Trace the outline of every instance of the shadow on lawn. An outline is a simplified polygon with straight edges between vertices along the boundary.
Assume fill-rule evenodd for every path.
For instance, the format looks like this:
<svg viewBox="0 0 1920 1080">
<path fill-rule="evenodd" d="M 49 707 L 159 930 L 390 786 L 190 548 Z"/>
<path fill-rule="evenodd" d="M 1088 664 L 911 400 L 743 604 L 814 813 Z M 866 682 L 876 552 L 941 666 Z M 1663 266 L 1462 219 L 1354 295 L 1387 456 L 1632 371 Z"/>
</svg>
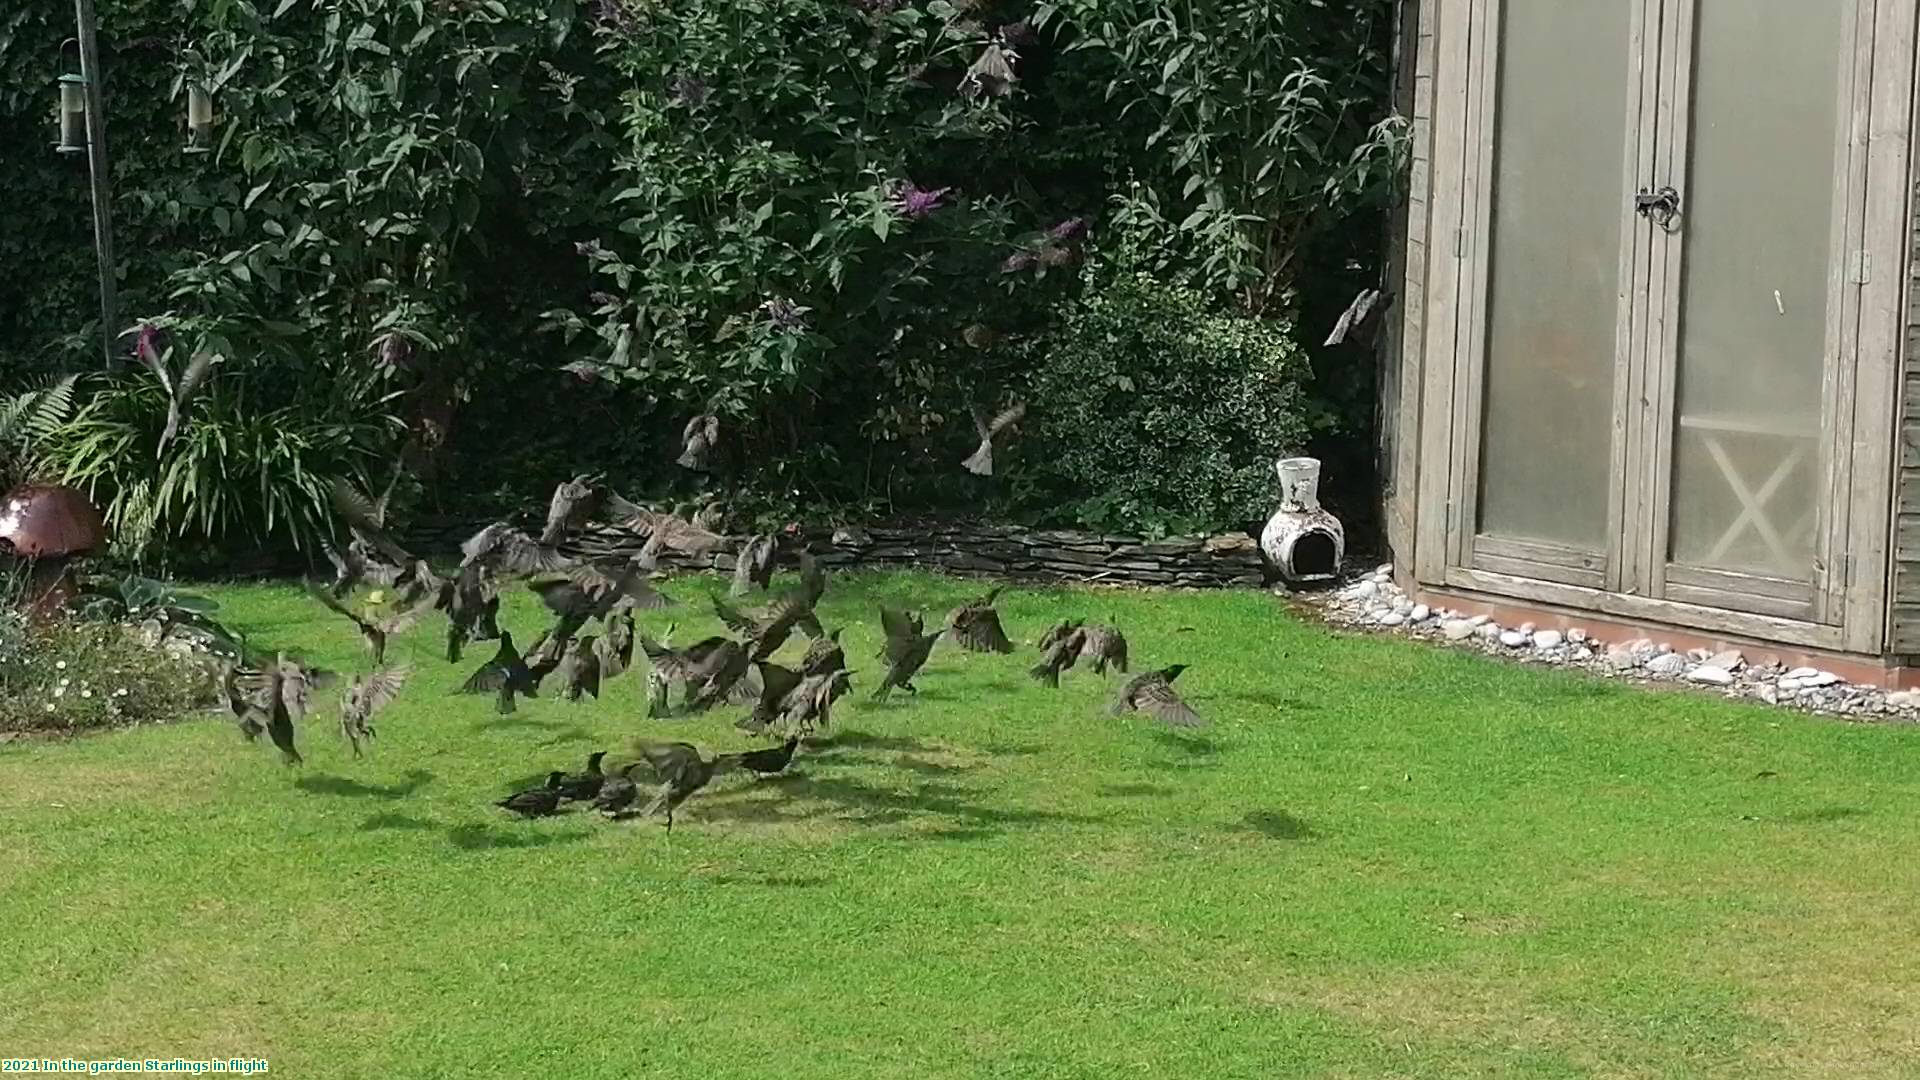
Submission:
<svg viewBox="0 0 1920 1080">
<path fill-rule="evenodd" d="M 1178 734 L 1163 728 L 1156 728 L 1152 733 L 1154 740 L 1167 748 L 1177 750 L 1192 757 L 1212 757 L 1220 751 L 1220 745 L 1211 739 L 1202 736 Z"/>
<path fill-rule="evenodd" d="M 295 781 L 295 786 L 304 792 L 334 796 L 396 800 L 409 796 L 433 780 L 434 774 L 425 770 L 416 769 L 408 771 L 402 783 L 389 785 L 372 785 L 356 780 L 323 773 L 303 775 Z"/>
<path fill-rule="evenodd" d="M 498 824 L 469 822 L 450 826 L 404 814 L 380 813 L 365 819 L 357 828 L 362 832 L 397 831 L 420 832 L 442 832 L 454 847 L 464 851 L 482 851 L 529 848 L 576 842 L 582 838 L 582 834 L 526 831 L 517 821 Z"/>
<path fill-rule="evenodd" d="M 543 847 L 561 843 L 573 843 L 582 839 L 579 833 L 562 834 L 547 832 L 530 832 L 483 824 L 469 823 L 451 827 L 447 831 L 448 838 L 455 847 L 465 851 L 481 851 Z"/>
<path fill-rule="evenodd" d="M 1858 807 L 1836 806 L 1826 806 L 1807 810 L 1798 811 L 1780 816 L 1780 821 L 1796 824 L 1821 824 L 1842 821 L 1867 816 L 1867 811 Z"/>
<path fill-rule="evenodd" d="M 932 781 L 906 791 L 868 785 L 847 779 L 803 775 L 729 788 L 707 797 L 699 810 L 702 818 L 747 823 L 790 823 L 821 819 L 871 826 L 943 821 L 951 824 L 927 833 L 929 839 L 981 839 L 1013 827 L 1032 827 L 1051 824 L 1082 824 L 1105 820 L 1097 816 L 999 806 L 974 801 L 968 788 Z M 756 798 L 753 793 L 773 788 L 781 793 L 778 799 Z"/>
<path fill-rule="evenodd" d="M 1275 840 L 1298 840 L 1311 839 L 1319 835 L 1308 822 L 1283 811 L 1254 811 L 1246 814 L 1238 825 L 1230 826 L 1232 831 L 1256 833 Z"/>
<path fill-rule="evenodd" d="M 1103 784 L 1096 792 L 1099 796 L 1113 798 L 1146 797 L 1162 797 L 1175 794 L 1175 789 L 1168 786 L 1145 783 Z"/>
<path fill-rule="evenodd" d="M 1260 691 L 1204 696 L 1197 696 L 1194 700 L 1200 703 L 1209 700 L 1230 701 L 1292 712 L 1315 712 L 1324 710 L 1323 704 L 1288 694 Z"/>
<path fill-rule="evenodd" d="M 714 884 L 801 889 L 825 887 L 832 883 L 830 878 L 818 875 L 764 874 L 748 873 L 726 873 L 704 878 L 706 882 Z"/>
<path fill-rule="evenodd" d="M 916 752 L 924 752 L 930 749 L 918 738 L 881 735 L 858 731 L 842 731 L 830 737 L 808 741 L 804 752 L 809 756 L 824 757 L 851 750 L 874 750 Z"/>
</svg>

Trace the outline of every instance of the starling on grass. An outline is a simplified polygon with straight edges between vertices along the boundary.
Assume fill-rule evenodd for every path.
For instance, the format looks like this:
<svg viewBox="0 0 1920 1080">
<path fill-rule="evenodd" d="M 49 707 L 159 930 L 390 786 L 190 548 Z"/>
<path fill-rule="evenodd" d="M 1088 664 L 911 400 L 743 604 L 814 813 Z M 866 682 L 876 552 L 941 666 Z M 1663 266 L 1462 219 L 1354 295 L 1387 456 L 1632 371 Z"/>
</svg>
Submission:
<svg viewBox="0 0 1920 1080">
<path fill-rule="evenodd" d="M 667 831 L 671 831 L 674 811 L 692 795 L 708 784 L 715 776 L 735 767 L 737 763 L 722 756 L 709 760 L 702 757 L 699 750 L 690 743 L 642 743 L 640 753 L 664 783 L 655 797 L 642 811 L 642 816 L 650 816 L 665 809 Z"/>
<path fill-rule="evenodd" d="M 735 767 L 751 771 L 759 776 L 774 775 L 783 772 L 789 765 L 800 740 L 797 735 L 791 735 L 779 746 L 721 756 L 732 762 Z"/>
<path fill-rule="evenodd" d="M 994 603 L 1004 587 L 996 586 L 985 595 L 954 610 L 949 616 L 948 627 L 959 644 L 968 651 L 981 652 L 1010 653 L 1014 648 L 1002 628 Z"/>
<path fill-rule="evenodd" d="M 606 751 L 595 751 L 588 756 L 585 769 L 582 773 L 562 775 L 557 785 L 561 798 L 569 800 L 590 800 L 598 794 L 605 779 L 601 764 L 606 755 Z"/>
<path fill-rule="evenodd" d="M 1116 716 L 1138 711 L 1173 727 L 1194 728 L 1205 726 L 1206 722 L 1191 709 L 1174 690 L 1171 684 L 1188 666 L 1177 664 L 1162 670 L 1145 672 L 1128 681 L 1110 708 L 1110 714 Z"/>
<path fill-rule="evenodd" d="M 564 775 L 561 771 L 552 771 L 544 786 L 524 790 L 494 804 L 527 818 L 552 815 L 557 810 L 562 794 L 559 788 Z"/>
</svg>

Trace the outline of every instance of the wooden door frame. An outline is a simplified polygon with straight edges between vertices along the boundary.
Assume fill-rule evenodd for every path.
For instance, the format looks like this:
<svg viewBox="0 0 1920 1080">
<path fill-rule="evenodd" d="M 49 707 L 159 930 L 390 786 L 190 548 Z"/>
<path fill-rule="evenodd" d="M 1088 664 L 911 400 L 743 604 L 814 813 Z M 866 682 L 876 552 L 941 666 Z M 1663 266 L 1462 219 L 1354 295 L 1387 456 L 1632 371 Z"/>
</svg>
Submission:
<svg viewBox="0 0 1920 1080">
<path fill-rule="evenodd" d="M 1637 445 L 1651 460 L 1638 477 L 1648 485 L 1629 501 L 1639 514 L 1628 529 L 1648 545 L 1639 581 L 1648 596 L 1828 625 L 1843 623 L 1845 575 L 1834 570 L 1847 548 L 1853 464 L 1851 430 L 1856 418 L 1853 397 L 1858 367 L 1861 281 L 1857 263 L 1866 250 L 1865 177 L 1870 151 L 1867 128 L 1875 47 L 1874 0 L 1853 0 L 1843 14 L 1840 82 L 1833 88 L 1836 117 L 1832 172 L 1822 376 L 1815 463 L 1817 486 L 1812 565 L 1806 582 L 1670 562 L 1673 470 L 1679 431 L 1679 341 L 1687 228 L 1684 209 L 1675 233 L 1658 232 L 1653 241 L 1657 316 L 1649 335 L 1655 344 L 1645 352 L 1647 394 L 1641 396 L 1642 439 Z M 1668 0 L 1661 56 L 1661 149 L 1655 183 L 1689 193 L 1696 17 L 1700 0 Z"/>
<path fill-rule="evenodd" d="M 1867 280 L 1858 290 L 1857 353 L 1851 390 L 1835 396 L 1853 411 L 1845 522 L 1835 522 L 1840 568 L 1827 579 L 1828 593 L 1841 608 L 1837 626 L 1784 618 L 1753 610 L 1732 611 L 1627 592 L 1653 560 L 1653 540 L 1644 529 L 1622 547 L 1617 587 L 1599 589 L 1462 566 L 1453 556 L 1468 522 L 1458 501 L 1464 396 L 1479 384 L 1466 380 L 1462 345 L 1479 321 L 1469 306 L 1486 286 L 1476 254 L 1485 236 L 1471 233 L 1480 197 L 1471 167 L 1484 157 L 1474 95 L 1484 96 L 1488 0 L 1433 0 L 1431 163 L 1424 269 L 1424 317 L 1419 340 L 1408 345 L 1420 350 L 1418 497 L 1421 509 L 1415 521 L 1414 578 L 1421 583 L 1809 647 L 1877 654 L 1886 643 L 1887 583 L 1899 365 L 1904 334 L 1910 153 L 1916 70 L 1916 5 L 1900 0 L 1860 0 L 1872 27 L 1868 74 L 1863 214 Z M 1649 312 L 1633 348 L 1641 358 L 1663 345 L 1666 323 Z M 1624 459 L 1637 484 L 1657 476 L 1662 454 L 1635 452 Z M 1640 0 L 1643 11 L 1675 19 L 1677 2 Z M 1628 382 L 1629 400 L 1648 389 L 1643 379 Z M 1628 450 L 1651 444 L 1628 431 Z M 1628 410 L 1627 425 L 1646 422 L 1640 410 Z"/>
<path fill-rule="evenodd" d="M 1475 149 L 1462 181 L 1462 215 L 1468 223 L 1462 236 L 1461 320 L 1455 355 L 1454 439 L 1450 456 L 1448 564 L 1590 588 L 1618 590 L 1622 582 L 1627 404 L 1635 343 L 1630 332 L 1650 226 L 1630 213 L 1632 185 L 1637 177 L 1648 175 L 1653 139 L 1647 111 L 1652 87 L 1645 62 L 1648 19 L 1660 0 L 1636 0 L 1630 17 L 1628 51 L 1633 71 L 1621 73 L 1629 80 L 1620 179 L 1628 192 L 1621 197 L 1614 353 L 1605 536 L 1597 550 L 1570 545 L 1480 534 L 1477 529 L 1487 346 L 1496 156 L 1494 134 L 1497 124 L 1503 4 L 1528 0 L 1471 0 L 1468 55 L 1473 75 L 1468 88 L 1466 146 Z"/>
</svg>

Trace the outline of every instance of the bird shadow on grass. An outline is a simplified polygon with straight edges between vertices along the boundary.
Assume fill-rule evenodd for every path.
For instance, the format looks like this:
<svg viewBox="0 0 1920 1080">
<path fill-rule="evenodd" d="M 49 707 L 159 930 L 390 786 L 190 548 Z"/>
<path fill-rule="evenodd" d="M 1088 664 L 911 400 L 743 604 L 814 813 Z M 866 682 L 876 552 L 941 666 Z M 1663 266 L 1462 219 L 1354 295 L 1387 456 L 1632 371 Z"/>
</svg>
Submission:
<svg viewBox="0 0 1920 1080">
<path fill-rule="evenodd" d="M 361 822 L 356 830 L 363 832 L 386 831 L 436 831 L 442 827 L 437 823 L 413 816 L 385 812 L 374 815 Z"/>
<path fill-rule="evenodd" d="M 978 763 L 950 764 L 927 760 L 909 755 L 900 756 L 894 763 L 897 766 L 922 775 L 938 776 L 959 775 L 978 770 L 984 766 Z"/>
<path fill-rule="evenodd" d="M 352 779 L 323 773 L 303 775 L 295 781 L 295 786 L 306 793 L 348 797 L 398 800 L 409 796 L 433 780 L 435 775 L 427 770 L 414 769 L 408 771 L 402 784 L 375 785 Z"/>
<path fill-rule="evenodd" d="M 1795 824 L 1822 824 L 1836 822 L 1867 816 L 1867 811 L 1858 807 L 1836 806 L 1826 806 L 1782 815 L 1780 821 Z"/>
<path fill-rule="evenodd" d="M 1246 814 L 1240 823 L 1229 827 L 1231 831 L 1255 833 L 1276 840 L 1300 840 L 1311 839 L 1319 835 L 1309 822 L 1282 811 L 1253 811 Z"/>
<path fill-rule="evenodd" d="M 542 720 L 522 712 L 516 712 L 511 714 L 501 715 L 473 724 L 473 729 L 477 731 L 498 731 L 518 729 L 528 729 L 538 731 L 554 731 L 558 725 L 554 722 Z"/>
<path fill-rule="evenodd" d="M 831 884 L 831 878 L 821 875 L 761 874 L 747 873 L 725 873 L 702 879 L 710 884 L 798 889 L 819 888 Z"/>
<path fill-rule="evenodd" d="M 584 743 L 592 741 L 595 737 L 593 732 L 583 725 L 577 724 L 554 731 L 535 745 L 542 746 L 553 746 Z"/>
<path fill-rule="evenodd" d="M 1261 691 L 1204 696 L 1197 696 L 1192 700 L 1199 702 L 1210 700 L 1230 701 L 1293 712 L 1316 712 L 1324 710 L 1323 704 L 1292 695 Z"/>
<path fill-rule="evenodd" d="M 583 837 L 578 833 L 561 833 L 518 831 L 491 825 L 469 823 L 452 827 L 447 830 L 448 839 L 456 848 L 466 851 L 482 851 L 531 848 L 578 842 Z"/>
<path fill-rule="evenodd" d="M 1175 789 L 1168 786 L 1144 783 L 1104 784 L 1095 791 L 1100 797 L 1117 798 L 1150 797 L 1162 797 L 1175 794 Z"/>
<path fill-rule="evenodd" d="M 582 836 L 577 833 L 562 833 L 519 831 L 510 826 L 468 822 L 451 826 L 408 815 L 381 812 L 366 819 L 357 827 L 360 832 L 396 831 L 417 832 L 443 832 L 453 847 L 466 851 L 483 851 L 505 849 L 541 847 L 555 844 L 577 842 Z"/>
<path fill-rule="evenodd" d="M 981 752 L 994 756 L 1033 756 L 1041 753 L 1045 749 L 1041 744 L 991 743 L 978 748 Z"/>
<path fill-rule="evenodd" d="M 948 821 L 952 828 L 998 833 L 1010 827 L 1035 827 L 1052 824 L 1083 824 L 1104 820 L 1098 816 L 1016 808 L 975 802 L 971 790 L 952 784 L 929 782 L 907 791 L 872 786 L 842 778 L 800 777 L 779 785 L 786 798 L 778 802 L 740 797 L 754 787 L 731 788 L 707 799 L 701 809 L 702 817 L 740 822 L 799 822 L 822 817 L 858 825 L 882 826 L 917 821 Z"/>
<path fill-rule="evenodd" d="M 923 752 L 929 749 L 926 744 L 917 738 L 875 734 L 861 731 L 841 731 L 829 737 L 810 741 L 805 745 L 805 752 L 811 756 L 828 756 L 846 751 L 871 750 L 911 752 Z"/>
<path fill-rule="evenodd" d="M 1212 757 L 1220 751 L 1220 745 L 1211 739 L 1195 735 L 1184 735 L 1162 729 L 1152 731 L 1154 740 L 1166 748 L 1178 751 L 1192 757 Z"/>
</svg>

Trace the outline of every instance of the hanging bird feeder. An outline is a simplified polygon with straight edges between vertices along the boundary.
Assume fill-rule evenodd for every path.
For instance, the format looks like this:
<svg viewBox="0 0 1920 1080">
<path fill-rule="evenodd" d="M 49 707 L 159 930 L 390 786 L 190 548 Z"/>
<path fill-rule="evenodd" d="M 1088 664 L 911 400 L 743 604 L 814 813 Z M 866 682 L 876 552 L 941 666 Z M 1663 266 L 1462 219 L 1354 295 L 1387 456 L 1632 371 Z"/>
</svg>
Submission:
<svg viewBox="0 0 1920 1080">
<path fill-rule="evenodd" d="M 198 79 L 187 84 L 187 126 L 188 142 L 184 152 L 191 154 L 207 153 L 212 147 L 214 131 L 214 117 L 211 91 Z"/>
<path fill-rule="evenodd" d="M 59 76 L 56 82 L 58 87 L 57 122 L 58 138 L 54 147 L 59 153 L 68 155 L 85 153 L 87 149 L 87 129 L 86 78 L 76 71 L 70 71 Z M 78 67 L 78 40 L 70 37 L 62 46 L 63 55 L 69 44 L 75 48 L 75 67 Z"/>
</svg>

